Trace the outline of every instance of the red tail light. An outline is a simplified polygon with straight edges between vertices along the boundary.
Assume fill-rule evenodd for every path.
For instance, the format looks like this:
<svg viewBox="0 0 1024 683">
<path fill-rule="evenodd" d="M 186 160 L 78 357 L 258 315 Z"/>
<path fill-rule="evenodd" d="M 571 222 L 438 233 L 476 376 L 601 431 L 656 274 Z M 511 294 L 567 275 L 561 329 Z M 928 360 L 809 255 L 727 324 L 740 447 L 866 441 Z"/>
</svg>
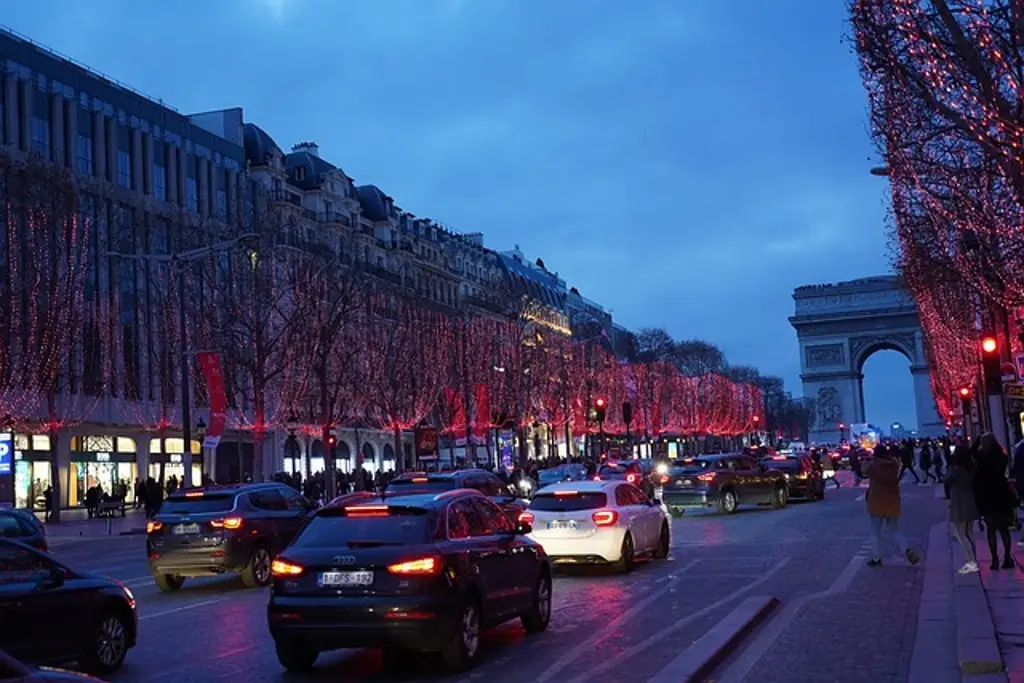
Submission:
<svg viewBox="0 0 1024 683">
<path fill-rule="evenodd" d="M 666 484 L 670 481 L 670 477 L 668 475 L 662 474 L 659 478 L 659 482 L 662 486 Z"/>
<path fill-rule="evenodd" d="M 211 526 L 218 528 L 223 528 L 229 530 L 235 530 L 241 528 L 243 521 L 241 517 L 229 517 L 222 520 L 214 520 L 210 522 Z"/>
<path fill-rule="evenodd" d="M 594 476 L 593 479 L 593 481 L 601 481 L 601 480 L 600 476 Z"/>
<path fill-rule="evenodd" d="M 388 571 L 393 574 L 408 576 L 427 576 L 434 575 L 440 572 L 443 563 L 439 557 L 431 556 L 421 558 L 402 562 L 394 564 L 388 566 Z"/>
<path fill-rule="evenodd" d="M 147 534 L 150 534 L 161 529 L 163 526 L 163 522 L 151 520 L 146 522 L 146 530 Z"/>
<path fill-rule="evenodd" d="M 635 473 L 631 473 L 627 475 L 626 480 L 627 482 L 632 484 L 636 484 L 639 479 L 638 475 L 634 474 Z"/>
<path fill-rule="evenodd" d="M 605 509 L 595 511 L 592 515 L 592 519 L 595 525 L 599 527 L 611 526 L 617 523 L 619 516 L 616 510 Z"/>
<path fill-rule="evenodd" d="M 716 472 L 707 472 L 709 473 L 704 473 L 697 475 L 696 479 L 702 482 L 709 482 L 713 481 L 716 477 Z"/>
<path fill-rule="evenodd" d="M 302 566 L 278 559 L 272 562 L 271 572 L 273 576 L 280 577 L 295 577 L 301 575 L 305 569 Z"/>
<path fill-rule="evenodd" d="M 518 519 L 518 523 L 530 524 L 532 525 L 535 519 L 535 515 L 532 513 L 524 511 L 519 514 Z"/>
</svg>

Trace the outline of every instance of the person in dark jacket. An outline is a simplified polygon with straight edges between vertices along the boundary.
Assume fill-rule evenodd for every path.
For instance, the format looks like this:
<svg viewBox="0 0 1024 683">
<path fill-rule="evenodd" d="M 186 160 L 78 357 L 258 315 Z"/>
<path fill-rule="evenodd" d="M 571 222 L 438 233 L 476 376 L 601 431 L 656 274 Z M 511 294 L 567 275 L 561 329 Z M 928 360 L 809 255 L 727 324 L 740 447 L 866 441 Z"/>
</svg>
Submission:
<svg viewBox="0 0 1024 683">
<path fill-rule="evenodd" d="M 909 472 L 914 478 L 916 483 L 920 484 L 921 481 L 914 467 L 914 448 L 912 442 L 906 441 L 900 446 L 893 445 L 892 449 L 899 449 L 901 466 L 900 464 L 898 479 L 901 481 L 905 473 Z"/>
<path fill-rule="evenodd" d="M 928 441 L 924 441 L 920 447 L 919 460 L 920 467 L 924 475 L 924 482 L 926 483 L 930 480 L 939 481 L 931 469 L 933 464 L 932 459 L 932 452 Z"/>
<path fill-rule="evenodd" d="M 988 544 L 992 560 L 990 567 L 994 571 L 1000 568 L 997 540 L 997 535 L 1002 539 L 1004 550 L 1002 568 L 1011 569 L 1015 568 L 1010 535 L 1010 527 L 1014 520 L 1016 503 L 1006 476 L 1008 457 L 992 433 L 987 433 L 978 438 L 978 446 L 975 453 L 976 471 L 973 489 L 979 513 L 984 518 Z"/>
<path fill-rule="evenodd" d="M 973 533 L 974 522 L 980 517 L 973 490 L 975 471 L 973 458 L 967 449 L 958 449 L 953 465 L 949 470 L 944 480 L 948 492 L 950 521 L 953 526 L 957 538 L 964 550 L 967 562 L 957 573 L 964 574 L 977 572 L 976 548 Z"/>
</svg>

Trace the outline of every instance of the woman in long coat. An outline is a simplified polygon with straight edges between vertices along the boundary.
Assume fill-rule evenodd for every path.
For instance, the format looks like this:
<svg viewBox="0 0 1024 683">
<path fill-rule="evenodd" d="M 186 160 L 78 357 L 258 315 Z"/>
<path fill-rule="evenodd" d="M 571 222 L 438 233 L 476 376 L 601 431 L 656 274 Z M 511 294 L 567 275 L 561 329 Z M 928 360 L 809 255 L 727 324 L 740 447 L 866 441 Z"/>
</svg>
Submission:
<svg viewBox="0 0 1024 683">
<path fill-rule="evenodd" d="M 974 459 L 968 448 L 960 448 L 955 454 L 954 461 L 945 478 L 944 483 L 948 492 L 950 521 L 954 528 L 956 535 L 964 550 L 967 561 L 958 572 L 962 574 L 977 572 L 976 549 L 973 533 L 974 522 L 980 517 L 973 489 L 975 477 Z"/>
<path fill-rule="evenodd" d="M 868 563 L 869 567 L 882 565 L 881 536 L 884 529 L 888 529 L 902 553 L 912 565 L 920 562 L 917 554 L 909 545 L 906 537 L 898 525 L 901 514 L 901 501 L 899 483 L 900 464 L 891 448 L 880 444 L 865 467 L 865 473 L 870 482 L 866 497 L 866 505 L 870 520 L 872 556 Z"/>
<path fill-rule="evenodd" d="M 987 433 L 980 436 L 975 454 L 976 464 L 976 473 L 973 485 L 973 490 L 980 515 L 984 518 L 988 545 L 992 559 L 990 569 L 996 570 L 1000 568 L 997 539 L 997 533 L 1002 540 L 1004 551 L 1002 569 L 1013 569 L 1015 565 L 1012 552 L 1010 529 L 1016 513 L 1016 501 L 1010 488 L 1006 473 L 1009 462 L 1006 454 L 992 433 Z"/>
</svg>

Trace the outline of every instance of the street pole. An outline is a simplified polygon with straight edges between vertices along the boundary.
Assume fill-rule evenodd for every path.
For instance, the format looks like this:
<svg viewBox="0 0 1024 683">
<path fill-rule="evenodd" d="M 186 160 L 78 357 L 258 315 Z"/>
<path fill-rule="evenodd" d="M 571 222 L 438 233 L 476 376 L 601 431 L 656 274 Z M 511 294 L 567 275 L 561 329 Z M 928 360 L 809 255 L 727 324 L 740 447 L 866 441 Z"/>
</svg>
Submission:
<svg viewBox="0 0 1024 683">
<path fill-rule="evenodd" d="M 184 269 L 179 267 L 178 272 L 179 320 L 179 331 L 181 347 L 181 389 L 182 411 L 182 428 L 184 444 L 183 451 L 184 475 L 181 488 L 190 488 L 192 481 L 191 421 L 189 362 L 187 332 L 186 295 Z"/>
</svg>

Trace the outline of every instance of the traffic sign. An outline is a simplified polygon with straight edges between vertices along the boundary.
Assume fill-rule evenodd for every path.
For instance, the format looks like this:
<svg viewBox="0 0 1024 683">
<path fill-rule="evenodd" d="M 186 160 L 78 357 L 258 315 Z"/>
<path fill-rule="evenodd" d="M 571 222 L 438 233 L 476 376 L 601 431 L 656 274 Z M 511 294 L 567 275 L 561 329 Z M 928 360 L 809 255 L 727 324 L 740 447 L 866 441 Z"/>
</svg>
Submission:
<svg viewBox="0 0 1024 683">
<path fill-rule="evenodd" d="M 1001 378 L 1003 382 L 1016 382 L 1018 379 L 1016 368 L 1012 363 L 1004 363 L 1000 365 L 1001 371 Z"/>
<path fill-rule="evenodd" d="M 1003 385 L 1004 395 L 1008 398 L 1024 398 L 1024 384 L 1016 383 L 1008 383 Z"/>
</svg>

